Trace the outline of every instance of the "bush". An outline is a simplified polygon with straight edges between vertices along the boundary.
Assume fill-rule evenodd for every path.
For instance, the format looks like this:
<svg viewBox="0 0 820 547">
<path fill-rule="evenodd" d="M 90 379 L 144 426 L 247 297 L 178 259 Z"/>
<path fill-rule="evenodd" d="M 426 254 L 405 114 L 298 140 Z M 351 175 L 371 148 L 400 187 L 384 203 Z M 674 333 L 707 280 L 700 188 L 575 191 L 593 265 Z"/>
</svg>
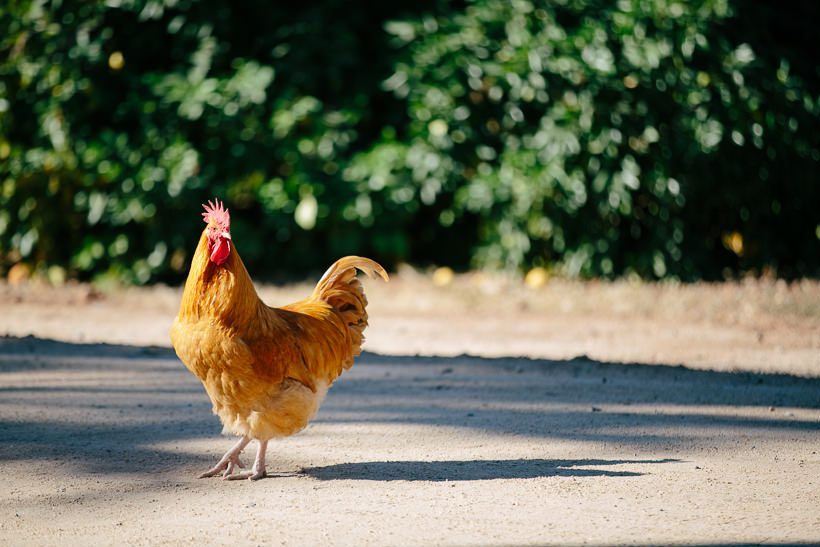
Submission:
<svg viewBox="0 0 820 547">
<path fill-rule="evenodd" d="M 234 216 L 234 237 L 249 267 L 270 276 L 322 268 L 343 253 L 369 254 L 392 265 L 400 261 L 514 269 L 543 265 L 572 275 L 610 277 L 633 272 L 645 277 L 712 278 L 768 269 L 785 276 L 820 274 L 817 163 L 820 159 L 818 73 L 810 54 L 811 24 L 818 9 L 807 3 L 779 10 L 761 4 L 720 0 L 688 3 L 658 0 L 532 2 L 491 0 L 459 4 L 389 3 L 358 10 L 339 0 L 286 7 L 260 2 L 127 1 L 115 2 L 14 3 L 0 10 L 0 175 L 4 205 L 0 214 L 0 260 L 3 268 L 21 260 L 42 269 L 55 265 L 75 277 L 111 276 L 129 281 L 179 280 L 185 272 L 199 231 L 198 204 L 215 195 L 224 197 Z"/>
</svg>

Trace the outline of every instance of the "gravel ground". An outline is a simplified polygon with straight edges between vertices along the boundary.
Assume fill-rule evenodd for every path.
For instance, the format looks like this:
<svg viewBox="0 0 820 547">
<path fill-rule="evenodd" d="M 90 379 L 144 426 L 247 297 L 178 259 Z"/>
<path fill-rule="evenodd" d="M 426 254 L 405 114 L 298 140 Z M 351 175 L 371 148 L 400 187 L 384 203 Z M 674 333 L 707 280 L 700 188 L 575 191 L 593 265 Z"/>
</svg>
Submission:
<svg viewBox="0 0 820 547">
<path fill-rule="evenodd" d="M 267 479 L 255 483 L 195 479 L 229 447 L 202 388 L 168 349 L 167 331 L 179 300 L 178 288 L 102 290 L 88 286 L 0 285 L 0 432 L 0 545 L 162 545 L 197 544 L 272 545 L 739 544 L 820 543 L 820 283 L 759 281 L 714 285 L 550 282 L 535 291 L 508 279 L 466 274 L 441 287 L 408 269 L 385 285 L 369 282 L 371 319 L 366 354 L 335 384 L 315 422 L 300 435 L 270 445 Z M 283 304 L 308 292 L 308 284 L 260 289 L 269 304 Z M 255 446 L 243 458 L 250 463 Z"/>
</svg>

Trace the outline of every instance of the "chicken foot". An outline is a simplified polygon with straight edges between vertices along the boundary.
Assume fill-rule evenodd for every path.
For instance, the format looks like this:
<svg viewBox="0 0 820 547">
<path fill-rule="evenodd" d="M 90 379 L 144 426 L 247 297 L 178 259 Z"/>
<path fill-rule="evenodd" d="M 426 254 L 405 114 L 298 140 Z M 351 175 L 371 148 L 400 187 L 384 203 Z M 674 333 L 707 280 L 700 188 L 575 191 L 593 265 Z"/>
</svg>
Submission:
<svg viewBox="0 0 820 547">
<path fill-rule="evenodd" d="M 258 440 L 258 448 L 255 460 L 251 470 L 240 473 L 226 475 L 225 478 L 229 480 L 242 480 L 240 479 L 256 480 L 267 477 L 265 459 L 268 441 Z"/>
<path fill-rule="evenodd" d="M 206 478 L 211 477 L 223 472 L 223 478 L 227 478 L 231 476 L 236 467 L 245 468 L 244 464 L 240 461 L 239 456 L 251 439 L 244 435 L 230 450 L 228 450 L 215 466 L 199 476 L 199 478 Z"/>
</svg>

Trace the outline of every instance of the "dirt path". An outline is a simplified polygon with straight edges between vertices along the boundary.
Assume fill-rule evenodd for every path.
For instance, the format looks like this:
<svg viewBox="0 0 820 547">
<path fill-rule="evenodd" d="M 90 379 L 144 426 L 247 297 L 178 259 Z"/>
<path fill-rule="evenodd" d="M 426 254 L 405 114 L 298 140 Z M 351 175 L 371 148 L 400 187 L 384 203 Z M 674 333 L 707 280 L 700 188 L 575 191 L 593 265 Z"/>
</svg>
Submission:
<svg viewBox="0 0 820 547">
<path fill-rule="evenodd" d="M 308 545 L 625 544 L 820 543 L 820 285 L 767 283 L 692 287 L 555 283 L 531 292 L 502 281 L 466 277 L 443 289 L 407 274 L 384 288 L 370 282 L 371 322 L 367 354 L 333 388 L 315 423 L 299 436 L 271 445 L 268 467 L 275 477 L 254 483 L 194 479 L 229 447 L 201 387 L 167 348 L 167 327 L 174 314 L 179 292 L 168 288 L 102 295 L 84 286 L 57 289 L 0 286 L 0 365 L 0 545 L 156 544 Z M 267 301 L 282 304 L 307 288 L 263 289 Z"/>
</svg>

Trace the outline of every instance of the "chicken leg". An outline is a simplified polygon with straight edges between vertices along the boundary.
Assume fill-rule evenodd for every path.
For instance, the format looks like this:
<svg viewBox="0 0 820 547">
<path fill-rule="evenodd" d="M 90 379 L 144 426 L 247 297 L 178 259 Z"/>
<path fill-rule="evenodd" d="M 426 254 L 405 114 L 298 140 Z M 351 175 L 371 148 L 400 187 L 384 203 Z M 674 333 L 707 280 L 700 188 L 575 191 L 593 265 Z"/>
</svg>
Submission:
<svg viewBox="0 0 820 547">
<path fill-rule="evenodd" d="M 267 477 L 266 471 L 265 458 L 268 441 L 257 440 L 258 444 L 258 448 L 255 460 L 251 470 L 235 474 L 226 474 L 225 478 L 229 480 L 242 480 L 240 479 L 256 480 Z"/>
<path fill-rule="evenodd" d="M 223 478 L 231 477 L 235 467 L 244 468 L 244 464 L 239 460 L 239 456 L 251 439 L 244 435 L 230 450 L 228 450 L 215 466 L 199 476 L 199 478 L 204 478 L 211 477 L 223 472 Z"/>
</svg>

